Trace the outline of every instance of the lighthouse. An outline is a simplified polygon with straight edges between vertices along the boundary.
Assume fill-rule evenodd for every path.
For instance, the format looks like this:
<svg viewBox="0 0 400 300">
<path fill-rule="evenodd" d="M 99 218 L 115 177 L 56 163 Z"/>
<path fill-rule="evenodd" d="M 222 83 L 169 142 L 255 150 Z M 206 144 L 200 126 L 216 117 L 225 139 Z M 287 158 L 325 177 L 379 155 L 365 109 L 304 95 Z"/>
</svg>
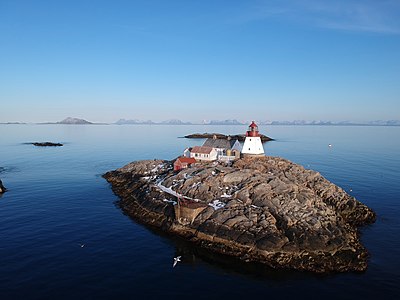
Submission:
<svg viewBox="0 0 400 300">
<path fill-rule="evenodd" d="M 252 121 L 252 122 L 249 126 L 247 133 L 246 131 L 246 136 L 242 151 L 243 156 L 259 156 L 264 155 L 264 151 L 259 132 L 258 127 L 254 121 Z"/>
</svg>

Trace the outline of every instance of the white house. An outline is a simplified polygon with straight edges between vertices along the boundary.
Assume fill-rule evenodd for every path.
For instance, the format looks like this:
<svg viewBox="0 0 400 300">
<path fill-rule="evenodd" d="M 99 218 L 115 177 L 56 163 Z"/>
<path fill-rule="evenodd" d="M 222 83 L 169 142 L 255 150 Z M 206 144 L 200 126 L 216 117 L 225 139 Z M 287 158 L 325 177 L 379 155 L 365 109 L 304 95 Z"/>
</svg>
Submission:
<svg viewBox="0 0 400 300">
<path fill-rule="evenodd" d="M 211 147 L 216 149 L 219 156 L 222 155 L 227 155 L 227 151 L 230 150 L 236 150 L 240 152 L 242 147 L 241 146 L 240 142 L 236 139 L 231 139 L 229 136 L 228 139 L 224 139 L 218 138 L 214 135 L 214 137 L 213 138 L 209 138 L 204 142 L 203 146 L 207 147 Z"/>
<path fill-rule="evenodd" d="M 190 153 L 190 157 L 200 161 L 213 161 L 217 159 L 218 154 L 216 149 L 211 147 L 201 146 L 195 146 L 191 149 Z"/>
</svg>

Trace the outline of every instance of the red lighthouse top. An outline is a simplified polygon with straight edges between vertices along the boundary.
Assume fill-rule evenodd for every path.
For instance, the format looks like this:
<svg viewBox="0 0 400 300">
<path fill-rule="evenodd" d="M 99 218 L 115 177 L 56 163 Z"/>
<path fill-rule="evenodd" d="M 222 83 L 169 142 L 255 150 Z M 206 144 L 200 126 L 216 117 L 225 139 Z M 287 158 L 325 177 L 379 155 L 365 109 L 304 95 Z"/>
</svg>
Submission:
<svg viewBox="0 0 400 300">
<path fill-rule="evenodd" d="M 252 122 L 249 126 L 247 133 L 246 131 L 246 136 L 255 137 L 261 136 L 259 134 L 258 127 L 254 121 L 252 121 Z"/>
</svg>

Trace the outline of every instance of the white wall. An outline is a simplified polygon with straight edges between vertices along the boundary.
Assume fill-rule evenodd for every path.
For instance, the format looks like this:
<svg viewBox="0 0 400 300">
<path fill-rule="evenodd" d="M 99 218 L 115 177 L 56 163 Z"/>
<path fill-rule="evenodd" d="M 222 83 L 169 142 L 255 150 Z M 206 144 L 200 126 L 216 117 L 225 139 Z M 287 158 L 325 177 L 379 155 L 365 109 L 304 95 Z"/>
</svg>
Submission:
<svg viewBox="0 0 400 300">
<path fill-rule="evenodd" d="M 187 148 L 186 148 L 183 153 L 184 158 L 185 157 L 189 157 L 187 158 L 191 157 L 190 154 L 190 150 Z"/>
<path fill-rule="evenodd" d="M 242 152 L 244 154 L 264 154 L 264 151 L 262 143 L 260 137 L 246 137 L 243 147 Z"/>
<path fill-rule="evenodd" d="M 237 139 L 234 144 L 235 145 L 233 145 L 231 150 L 236 150 L 240 152 L 242 151 L 242 146 L 241 144 Z"/>
<path fill-rule="evenodd" d="M 190 157 L 192 157 L 196 159 L 196 160 L 209 161 L 213 161 L 217 159 L 217 152 L 214 147 L 210 154 L 197 153 L 193 153 L 193 152 L 190 153 Z M 197 154 L 197 156 L 195 155 Z"/>
</svg>

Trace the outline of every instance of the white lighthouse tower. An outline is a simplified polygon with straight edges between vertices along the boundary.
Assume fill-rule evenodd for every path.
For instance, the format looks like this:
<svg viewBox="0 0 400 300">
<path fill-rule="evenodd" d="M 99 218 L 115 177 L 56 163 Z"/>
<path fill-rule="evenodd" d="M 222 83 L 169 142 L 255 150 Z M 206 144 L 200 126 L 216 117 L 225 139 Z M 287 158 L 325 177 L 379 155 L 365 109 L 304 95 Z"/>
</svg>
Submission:
<svg viewBox="0 0 400 300">
<path fill-rule="evenodd" d="M 264 150 L 258 129 L 258 127 L 254 121 L 253 120 L 246 133 L 246 136 L 242 151 L 243 156 L 259 156 L 264 155 Z"/>
</svg>

